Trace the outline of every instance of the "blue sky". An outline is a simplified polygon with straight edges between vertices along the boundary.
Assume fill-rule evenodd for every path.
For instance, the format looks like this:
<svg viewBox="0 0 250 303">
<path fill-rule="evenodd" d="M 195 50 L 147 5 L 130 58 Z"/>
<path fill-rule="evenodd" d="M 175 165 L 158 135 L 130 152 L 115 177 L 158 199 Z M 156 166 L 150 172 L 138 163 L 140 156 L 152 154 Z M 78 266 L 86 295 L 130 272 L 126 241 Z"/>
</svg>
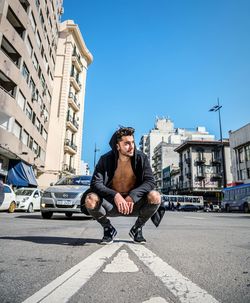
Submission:
<svg viewBox="0 0 250 303">
<path fill-rule="evenodd" d="M 136 129 L 136 141 L 138 145 L 140 137 L 154 127 L 156 116 L 170 118 L 176 127 L 191 128 L 198 126 L 205 126 L 209 132 L 219 137 L 218 113 L 212 113 L 208 111 L 216 103 L 219 96 L 222 107 L 221 113 L 223 136 L 228 138 L 228 131 L 237 129 L 250 122 L 250 0 L 98 0 L 64 0 L 64 14 L 61 21 L 71 19 L 78 24 L 86 44 L 95 59 L 89 67 L 87 78 L 85 104 L 82 159 L 93 168 L 95 142 L 99 150 L 97 157 L 109 150 L 108 140 L 119 125 L 132 126 Z"/>
</svg>

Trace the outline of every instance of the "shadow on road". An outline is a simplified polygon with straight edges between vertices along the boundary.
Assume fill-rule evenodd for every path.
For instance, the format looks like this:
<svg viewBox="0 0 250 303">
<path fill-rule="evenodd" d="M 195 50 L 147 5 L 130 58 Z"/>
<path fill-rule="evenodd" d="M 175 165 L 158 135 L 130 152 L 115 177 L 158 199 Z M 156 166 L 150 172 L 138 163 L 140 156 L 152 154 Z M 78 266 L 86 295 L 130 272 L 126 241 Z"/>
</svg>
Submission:
<svg viewBox="0 0 250 303">
<path fill-rule="evenodd" d="M 53 221 L 54 220 L 63 220 L 78 221 L 83 220 L 81 221 L 93 220 L 93 218 L 92 217 L 80 216 L 73 216 L 70 218 L 65 217 L 67 216 L 60 216 L 56 217 L 56 216 L 50 219 L 43 219 L 40 214 L 35 214 L 31 215 L 27 214 L 28 215 L 23 215 L 17 216 L 14 218 L 29 219 L 37 219 Z"/>
<path fill-rule="evenodd" d="M 59 237 L 55 237 L 35 236 L 19 236 L 15 237 L 7 236 L 3 236 L 5 237 L 0 237 L 0 240 L 5 240 L 22 241 L 26 241 L 35 243 L 40 244 L 45 244 L 60 245 L 79 246 L 80 246 L 91 243 L 100 243 L 100 239 L 83 238 L 79 238 Z"/>
</svg>

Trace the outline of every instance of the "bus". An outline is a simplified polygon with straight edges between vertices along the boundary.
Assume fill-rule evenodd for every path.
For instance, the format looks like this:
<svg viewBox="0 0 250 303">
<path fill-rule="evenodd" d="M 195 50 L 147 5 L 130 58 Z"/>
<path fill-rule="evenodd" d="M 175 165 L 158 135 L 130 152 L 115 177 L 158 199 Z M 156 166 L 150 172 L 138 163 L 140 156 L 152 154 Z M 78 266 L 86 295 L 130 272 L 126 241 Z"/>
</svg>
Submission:
<svg viewBox="0 0 250 303">
<path fill-rule="evenodd" d="M 246 213 L 250 211 L 250 184 L 242 184 L 240 185 L 234 186 L 226 188 L 224 188 L 223 193 L 223 198 L 221 203 L 221 207 L 223 211 L 229 212 L 235 210 L 243 211 Z"/>
<path fill-rule="evenodd" d="M 162 203 L 166 209 L 172 209 L 173 207 L 176 208 L 183 205 L 191 204 L 198 207 L 199 209 L 203 209 L 204 207 L 204 205 L 203 196 L 199 196 L 181 195 L 167 195 L 163 194 L 162 197 Z"/>
</svg>

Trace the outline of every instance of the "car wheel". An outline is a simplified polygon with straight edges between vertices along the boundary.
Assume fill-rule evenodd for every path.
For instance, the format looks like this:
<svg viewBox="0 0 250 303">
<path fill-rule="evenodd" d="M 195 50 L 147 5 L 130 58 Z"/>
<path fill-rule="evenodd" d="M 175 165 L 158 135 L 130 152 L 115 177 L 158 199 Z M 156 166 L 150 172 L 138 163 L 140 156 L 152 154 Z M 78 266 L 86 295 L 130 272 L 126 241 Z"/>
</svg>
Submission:
<svg viewBox="0 0 250 303">
<path fill-rule="evenodd" d="M 16 208 L 16 204 L 13 200 L 10 204 L 10 205 L 8 209 L 9 214 L 10 213 L 14 213 L 14 212 Z"/>
<path fill-rule="evenodd" d="M 33 206 L 33 205 L 34 204 L 30 203 L 27 210 L 28 213 L 32 213 L 34 211 Z"/>
<path fill-rule="evenodd" d="M 247 203 L 244 203 L 243 208 L 244 213 L 248 213 L 249 212 L 249 208 Z"/>
<path fill-rule="evenodd" d="M 71 218 L 73 215 L 74 214 L 70 212 L 66 212 L 65 215 L 67 218 Z"/>
<path fill-rule="evenodd" d="M 53 213 L 54 212 L 41 212 L 41 215 L 43 219 L 50 219 L 52 217 Z"/>
</svg>

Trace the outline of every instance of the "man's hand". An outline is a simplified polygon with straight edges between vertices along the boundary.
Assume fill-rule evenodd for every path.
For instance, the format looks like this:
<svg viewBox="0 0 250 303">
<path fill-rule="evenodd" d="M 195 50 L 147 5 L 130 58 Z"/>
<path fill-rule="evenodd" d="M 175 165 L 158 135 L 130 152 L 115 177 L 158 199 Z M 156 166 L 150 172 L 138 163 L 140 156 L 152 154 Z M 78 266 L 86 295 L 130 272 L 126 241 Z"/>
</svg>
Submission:
<svg viewBox="0 0 250 303">
<path fill-rule="evenodd" d="M 128 214 L 132 213 L 134 205 L 134 203 L 131 197 L 129 196 L 128 195 L 125 199 L 125 201 L 126 201 L 129 208 L 129 213 Z"/>
<path fill-rule="evenodd" d="M 130 210 L 128 202 L 122 197 L 120 193 L 117 193 L 114 198 L 114 201 L 117 207 L 119 213 L 121 213 L 125 215 L 129 214 L 130 212 Z"/>
</svg>

